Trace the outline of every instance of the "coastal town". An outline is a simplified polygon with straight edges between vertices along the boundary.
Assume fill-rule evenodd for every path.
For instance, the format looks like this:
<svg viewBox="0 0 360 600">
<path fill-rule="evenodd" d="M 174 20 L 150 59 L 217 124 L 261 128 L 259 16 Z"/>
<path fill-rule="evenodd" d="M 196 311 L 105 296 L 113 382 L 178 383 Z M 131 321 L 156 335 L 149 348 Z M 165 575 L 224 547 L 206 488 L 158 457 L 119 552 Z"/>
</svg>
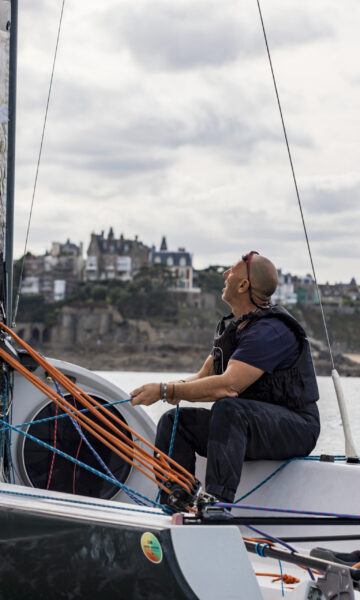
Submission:
<svg viewBox="0 0 360 600">
<path fill-rule="evenodd" d="M 204 269 L 195 269 L 193 254 L 184 247 L 172 248 L 164 235 L 158 246 L 145 244 L 137 235 L 132 239 L 116 235 L 111 227 L 108 232 L 92 233 L 84 255 L 84 243 L 76 244 L 70 241 L 52 243 L 51 249 L 40 255 L 28 254 L 17 262 L 15 268 L 15 283 L 19 278 L 23 266 L 19 308 L 15 329 L 24 340 L 39 347 L 49 355 L 79 362 L 84 366 L 94 369 L 117 369 L 138 370 L 175 369 L 194 370 L 208 352 L 216 323 L 229 310 L 221 298 L 225 265 L 211 265 Z M 347 283 L 320 283 L 319 288 L 337 361 L 345 375 L 359 375 L 360 365 L 357 361 L 360 350 L 360 289 L 354 277 Z M 318 374 L 329 374 L 330 366 L 316 286 L 311 274 L 303 276 L 284 272 L 278 269 L 279 284 L 271 302 L 283 305 L 305 325 L 310 337 Z"/>
<path fill-rule="evenodd" d="M 102 283 L 116 280 L 126 282 L 132 281 L 141 268 L 162 265 L 168 269 L 172 276 L 167 287 L 172 293 L 182 293 L 185 300 L 192 296 L 194 302 L 199 301 L 202 291 L 199 281 L 199 272 L 193 268 L 193 255 L 183 247 L 172 249 L 168 247 L 167 240 L 164 235 L 158 248 L 154 245 L 149 246 L 139 240 L 137 235 L 134 239 L 126 239 L 122 233 L 117 239 L 112 226 L 106 236 L 104 230 L 100 234 L 92 233 L 87 249 L 85 259 L 83 255 L 83 243 L 75 244 L 68 239 L 65 243 L 53 242 L 50 250 L 41 255 L 28 254 L 25 261 L 21 292 L 25 296 L 41 295 L 48 303 L 64 300 L 76 292 L 80 284 L 85 282 L 91 284 Z M 319 301 L 315 283 L 311 275 L 300 276 L 296 274 L 284 273 L 278 269 L 279 284 L 272 301 L 290 307 L 299 303 L 307 305 L 318 305 Z M 324 283 L 319 285 L 323 304 L 333 307 L 360 307 L 360 289 L 354 277 L 349 283 Z M 229 266 L 217 267 L 217 271 L 220 273 Z"/>
</svg>

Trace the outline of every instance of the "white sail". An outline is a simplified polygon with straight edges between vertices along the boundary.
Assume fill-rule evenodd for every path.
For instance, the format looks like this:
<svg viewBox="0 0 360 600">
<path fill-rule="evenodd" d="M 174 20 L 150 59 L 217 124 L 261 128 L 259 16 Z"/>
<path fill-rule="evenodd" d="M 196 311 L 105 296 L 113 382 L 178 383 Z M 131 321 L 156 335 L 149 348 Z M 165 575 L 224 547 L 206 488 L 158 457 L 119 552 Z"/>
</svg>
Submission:
<svg viewBox="0 0 360 600">
<path fill-rule="evenodd" d="M 0 253 L 4 255 L 5 235 L 6 203 L 7 159 L 8 121 L 8 103 L 9 81 L 9 48 L 10 34 L 9 30 L 10 14 L 10 0 L 0 0 L 0 100 Z"/>
</svg>

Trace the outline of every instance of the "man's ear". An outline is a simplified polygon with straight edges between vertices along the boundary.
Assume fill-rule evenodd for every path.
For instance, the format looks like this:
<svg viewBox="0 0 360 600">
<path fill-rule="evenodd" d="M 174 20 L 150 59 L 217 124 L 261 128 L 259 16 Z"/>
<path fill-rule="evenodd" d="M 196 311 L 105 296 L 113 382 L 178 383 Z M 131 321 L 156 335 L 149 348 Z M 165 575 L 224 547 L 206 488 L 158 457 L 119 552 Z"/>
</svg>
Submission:
<svg viewBox="0 0 360 600">
<path fill-rule="evenodd" d="M 245 278 L 243 279 L 242 279 L 238 286 L 238 291 L 241 295 L 242 294 L 248 291 L 249 287 L 249 281 Z"/>
</svg>

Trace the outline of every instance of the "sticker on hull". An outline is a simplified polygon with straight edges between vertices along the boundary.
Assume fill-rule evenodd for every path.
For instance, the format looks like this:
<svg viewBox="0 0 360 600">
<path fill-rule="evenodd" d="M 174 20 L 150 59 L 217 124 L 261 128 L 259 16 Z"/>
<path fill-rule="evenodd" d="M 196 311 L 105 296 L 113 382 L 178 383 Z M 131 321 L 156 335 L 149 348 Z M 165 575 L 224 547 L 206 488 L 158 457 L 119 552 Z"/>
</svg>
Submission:
<svg viewBox="0 0 360 600">
<path fill-rule="evenodd" d="M 145 555 L 151 562 L 156 563 L 161 563 L 163 556 L 162 549 L 160 543 L 154 534 L 150 532 L 145 532 L 141 537 L 141 547 Z"/>
</svg>

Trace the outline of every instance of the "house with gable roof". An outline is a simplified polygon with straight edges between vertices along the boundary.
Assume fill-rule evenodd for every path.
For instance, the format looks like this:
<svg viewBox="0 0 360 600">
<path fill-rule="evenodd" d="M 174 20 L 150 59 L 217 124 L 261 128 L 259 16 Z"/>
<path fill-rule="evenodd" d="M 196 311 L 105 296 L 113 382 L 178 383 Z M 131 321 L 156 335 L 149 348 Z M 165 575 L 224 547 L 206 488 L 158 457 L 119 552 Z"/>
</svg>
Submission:
<svg viewBox="0 0 360 600">
<path fill-rule="evenodd" d="M 182 247 L 175 251 L 168 250 L 166 238 L 164 235 L 160 245 L 160 249 L 157 251 L 154 246 L 152 248 L 149 261 L 151 265 L 158 264 L 165 265 L 172 273 L 174 277 L 174 284 L 170 291 L 180 291 L 194 293 L 194 292 L 199 293 L 200 289 L 193 286 L 194 274 L 192 263 L 192 255 Z"/>
<path fill-rule="evenodd" d="M 149 264 L 149 260 L 150 248 L 138 240 L 138 236 L 133 240 L 127 239 L 121 234 L 119 239 L 115 238 L 113 228 L 111 227 L 107 236 L 104 235 L 104 231 L 99 234 L 92 233 L 90 243 L 87 252 L 87 256 L 85 270 L 85 281 L 105 281 L 115 279 L 126 281 L 131 280 L 141 267 Z"/>
</svg>

